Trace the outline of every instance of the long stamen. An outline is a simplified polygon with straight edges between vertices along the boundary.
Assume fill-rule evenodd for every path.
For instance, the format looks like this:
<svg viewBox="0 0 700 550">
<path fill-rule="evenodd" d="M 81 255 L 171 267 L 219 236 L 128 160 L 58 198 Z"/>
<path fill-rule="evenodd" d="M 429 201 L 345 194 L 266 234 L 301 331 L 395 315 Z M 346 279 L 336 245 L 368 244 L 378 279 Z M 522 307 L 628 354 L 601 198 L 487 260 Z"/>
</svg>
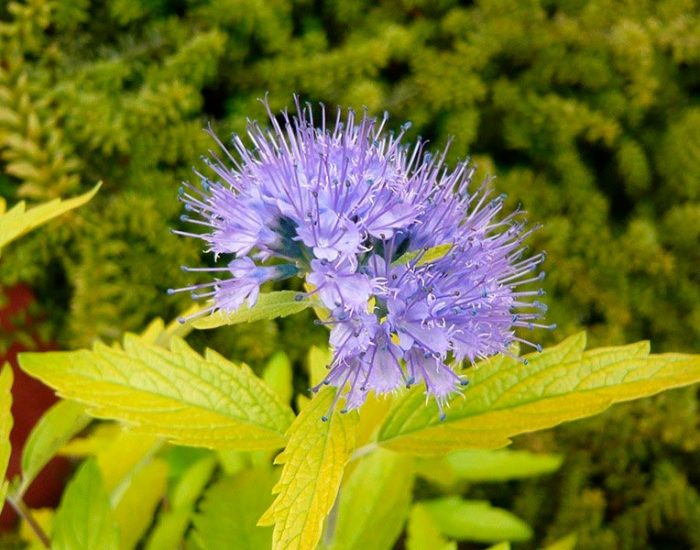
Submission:
<svg viewBox="0 0 700 550">
<path fill-rule="evenodd" d="M 529 290 L 526 285 L 543 281 L 544 273 L 536 274 L 545 254 L 529 255 L 524 242 L 538 226 L 526 226 L 520 206 L 507 214 L 505 195 L 496 195 L 490 177 L 470 192 L 476 168 L 466 159 L 452 169 L 446 164 L 450 144 L 435 154 L 426 151 L 427 142 L 419 138 L 414 146 L 404 143 L 410 124 L 390 133 L 387 115 L 380 119 L 340 108 L 327 122 L 325 106 L 315 120 L 312 106 L 295 96 L 296 113 L 273 114 L 266 98 L 262 101 L 270 122 L 267 128 L 251 120 L 243 137 L 232 135 L 228 149 L 209 127 L 208 131 L 216 145 L 203 160 L 207 170 L 195 171 L 199 185 L 183 182 L 177 198 L 184 204 L 183 222 L 190 223 L 202 234 L 175 229 L 177 235 L 204 240 L 205 251 L 226 259 L 226 265 L 181 268 L 192 274 L 233 273 L 237 276 L 168 290 L 169 294 L 189 291 L 195 299 L 213 299 L 210 305 L 184 318 L 183 322 L 219 310 L 230 310 L 247 301 L 253 308 L 262 282 L 300 275 L 312 287 L 297 295 L 300 300 L 310 296 L 329 310 L 328 318 L 315 323 L 330 328 L 334 354 L 324 384 L 338 388 L 326 420 L 344 395 L 346 409 L 358 406 L 370 390 L 386 393 L 422 379 L 429 397 L 435 400 L 442 418 L 453 391 L 466 382 L 449 366 L 464 361 L 474 362 L 497 353 L 509 354 L 513 342 L 540 349 L 539 345 L 515 335 L 515 330 L 554 329 L 541 320 L 547 307 L 533 298 L 544 295 L 544 289 Z M 449 243 L 448 253 L 426 262 L 430 249 Z M 410 261 L 398 266 L 395 259 L 406 251 L 413 253 Z"/>
</svg>

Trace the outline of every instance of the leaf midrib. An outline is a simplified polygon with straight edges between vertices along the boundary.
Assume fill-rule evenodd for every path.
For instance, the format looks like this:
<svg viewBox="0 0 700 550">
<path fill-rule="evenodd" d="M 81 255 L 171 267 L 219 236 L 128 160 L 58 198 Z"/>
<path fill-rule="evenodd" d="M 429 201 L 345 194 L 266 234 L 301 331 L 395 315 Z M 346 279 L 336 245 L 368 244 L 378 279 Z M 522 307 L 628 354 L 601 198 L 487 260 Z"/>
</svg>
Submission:
<svg viewBox="0 0 700 550">
<path fill-rule="evenodd" d="M 128 384 L 128 380 L 125 378 L 124 382 L 112 380 L 106 380 L 87 375 L 85 372 L 81 372 L 79 376 L 89 381 L 88 383 L 98 383 L 105 384 L 126 390 L 125 395 L 129 393 L 141 393 L 157 397 L 163 399 L 171 400 L 176 403 L 182 403 L 182 408 L 192 408 L 215 414 L 224 418 L 227 418 L 239 423 L 252 426 L 262 431 L 267 431 L 284 440 L 286 440 L 285 432 L 268 426 L 257 423 L 253 420 L 226 414 L 220 411 L 208 409 L 200 404 L 189 403 L 185 401 L 179 401 L 176 397 L 168 396 L 139 388 L 135 388 Z M 84 398 L 70 397 L 70 399 L 84 403 L 89 406 L 98 409 L 105 409 L 105 404 L 97 404 Z M 102 357 L 113 367 L 112 362 L 107 359 L 102 354 Z M 248 389 L 245 389 L 246 393 L 252 395 Z M 54 352 L 57 353 L 74 353 L 72 352 Z M 143 409 L 135 409 L 135 411 L 143 411 Z M 178 369 L 184 369 L 184 367 L 178 366 Z M 65 395 L 65 392 L 58 392 L 61 393 Z M 137 360 L 142 363 L 141 359 Z M 122 372 L 118 370 L 115 372 Z"/>
<path fill-rule="evenodd" d="M 162 398 L 171 399 L 176 402 L 180 402 L 190 407 L 201 409 L 205 411 L 214 412 L 224 417 L 233 418 L 240 422 L 260 427 L 261 425 L 252 420 L 245 419 L 204 408 L 202 405 L 189 403 L 185 401 L 183 395 L 178 392 L 180 397 L 183 399 L 179 400 L 175 397 L 166 396 L 148 391 L 139 388 L 137 391 Z M 247 385 L 242 384 L 231 377 L 217 365 L 202 358 L 204 364 L 216 367 L 220 374 L 229 378 L 230 382 L 240 391 L 247 394 L 252 401 L 255 402 L 255 396 Z M 171 368 L 187 375 L 194 376 L 199 376 L 198 374 L 194 374 L 184 366 L 178 363 L 172 358 L 164 354 L 160 358 Z M 141 358 L 134 358 L 122 351 L 125 355 L 127 359 L 137 361 L 148 369 L 148 371 L 154 373 L 162 379 L 169 383 L 167 376 L 151 366 Z M 211 386 L 217 392 L 217 396 L 224 400 L 228 397 L 217 387 L 207 380 L 202 379 L 207 385 Z M 102 352 L 99 356 L 109 362 L 111 366 L 121 373 L 111 360 L 108 354 Z M 264 428 L 284 436 L 284 432 L 279 432 L 275 429 L 266 426 Z M 120 387 L 126 387 L 135 390 L 133 386 L 117 384 Z M 274 421 L 267 414 L 267 422 Z M 178 388 L 171 383 L 169 387 Z M 257 407 L 260 409 L 264 411 L 264 407 Z M 127 382 L 128 384 L 128 378 L 124 377 Z"/>
<path fill-rule="evenodd" d="M 545 366 L 537 372 L 541 372 L 558 364 L 565 360 L 565 364 L 580 361 L 584 353 L 585 339 L 585 333 L 579 333 L 571 336 L 553 348 L 547 351 L 553 355 L 547 360 L 554 360 L 551 364 Z M 479 380 L 480 385 L 487 382 L 495 377 L 504 373 L 504 369 L 494 368 L 492 373 L 488 374 L 485 378 Z M 420 407 L 414 406 L 404 422 L 404 424 L 409 422 L 413 417 L 421 411 Z M 508 361 L 510 357 L 501 355 L 490 358 L 487 361 L 496 361 L 494 360 Z M 529 358 L 538 354 L 528 354 L 523 358 Z M 520 365 L 516 363 L 508 369 L 516 368 Z M 580 343 L 581 336 L 584 335 L 584 342 Z M 412 433 L 420 430 L 412 430 L 404 433 Z M 556 358 L 557 352 L 561 353 L 560 357 Z M 403 405 L 410 406 L 410 403 Z"/>
<path fill-rule="evenodd" d="M 535 402 L 545 402 L 549 400 L 558 399 L 572 393 L 582 394 L 600 391 L 610 387 L 610 385 L 582 390 L 575 390 L 575 389 L 541 398 L 534 397 L 517 403 L 516 405 L 507 406 L 486 410 L 482 410 L 474 414 L 470 414 L 458 417 L 453 420 L 454 423 L 472 418 L 476 418 L 488 413 L 505 411 L 509 409 L 515 409 L 519 407 L 528 405 Z M 387 439 L 378 440 L 378 443 L 383 444 L 398 439 L 402 438 L 420 431 L 438 428 L 442 426 L 449 426 L 450 422 L 448 421 L 438 424 L 430 424 L 404 431 Z M 666 390 L 681 387 L 687 384 L 684 380 L 677 383 L 661 388 L 656 392 L 648 395 L 651 396 Z M 406 425 L 410 419 L 414 417 L 421 409 L 415 408 L 414 409 L 403 424 Z M 626 397 L 619 401 L 611 400 L 610 405 L 628 400 Z M 615 385 L 621 386 L 627 384 L 624 382 Z M 659 381 L 664 378 L 654 378 L 655 381 Z M 630 371 L 626 374 L 630 374 L 634 371 Z M 676 377 L 671 377 L 672 381 Z"/>
</svg>

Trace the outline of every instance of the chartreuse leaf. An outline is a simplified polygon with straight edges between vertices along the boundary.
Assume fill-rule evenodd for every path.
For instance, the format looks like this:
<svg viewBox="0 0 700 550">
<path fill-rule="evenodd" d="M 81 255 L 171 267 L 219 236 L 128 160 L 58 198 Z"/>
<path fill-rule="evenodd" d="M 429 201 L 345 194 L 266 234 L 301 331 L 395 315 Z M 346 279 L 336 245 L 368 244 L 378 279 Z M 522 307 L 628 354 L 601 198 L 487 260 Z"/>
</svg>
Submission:
<svg viewBox="0 0 700 550">
<path fill-rule="evenodd" d="M 284 465 L 280 480 L 275 486 L 276 499 L 259 521 L 259 525 L 274 525 L 273 550 L 291 550 L 315 548 L 320 539 L 324 521 L 334 503 L 342 478 L 345 465 L 354 447 L 358 420 L 357 413 L 340 414 L 336 412 L 325 423 L 320 419 L 328 413 L 335 396 L 334 388 L 324 387 L 301 412 L 288 431 L 289 441 L 284 451 L 278 455 L 275 462 Z"/>
<path fill-rule="evenodd" d="M 438 527 L 430 513 L 422 504 L 417 503 L 412 507 L 408 521 L 406 546 L 407 550 L 424 550 L 428 549 L 443 550 L 456 550 L 457 546 L 455 542 L 449 541 L 443 538 Z"/>
<path fill-rule="evenodd" d="M 146 434 L 130 432 L 112 424 L 104 424 L 104 428 L 109 428 L 109 437 L 97 444 L 83 444 L 82 456 L 94 456 L 99 469 L 104 489 L 108 494 L 111 505 L 114 509 L 114 516 L 121 534 L 119 546 L 123 549 L 133 548 L 152 522 L 152 517 L 159 502 L 164 495 L 166 487 L 167 465 L 163 460 L 153 458 L 163 445 L 162 440 Z"/>
<path fill-rule="evenodd" d="M 439 483 L 448 484 L 461 480 L 473 482 L 496 481 L 501 481 L 524 478 L 553 472 L 559 468 L 563 460 L 562 455 L 542 454 L 536 454 L 524 451 L 501 450 L 471 450 L 457 451 L 440 458 L 419 459 L 416 463 L 416 471 L 419 476 Z"/>
<path fill-rule="evenodd" d="M 577 534 L 573 533 L 552 543 L 546 546 L 543 550 L 574 550 L 576 546 L 577 540 Z"/>
<path fill-rule="evenodd" d="M 146 550 L 169 550 L 173 548 L 177 548 L 180 544 L 188 527 L 194 510 L 194 506 L 211 477 L 217 462 L 216 456 L 211 455 L 202 458 L 189 466 L 178 481 L 173 490 L 170 499 L 171 509 L 161 513 L 146 546 Z"/>
<path fill-rule="evenodd" d="M 151 461 L 156 453 L 162 447 L 163 441 L 147 434 L 122 430 L 119 434 L 109 445 L 102 449 L 95 455 L 101 474 L 105 488 L 111 496 L 111 501 L 113 505 L 117 504 L 128 487 L 131 479 L 138 470 Z"/>
<path fill-rule="evenodd" d="M 12 397 L 11 391 L 13 380 L 13 376 L 12 367 L 6 362 L 0 373 L 0 512 L 4 504 L 7 491 L 7 483 L 5 476 L 11 452 L 10 435 L 13 423 L 12 413 L 11 415 Z"/>
<path fill-rule="evenodd" d="M 378 443 L 393 450 L 426 455 L 443 453 L 465 448 L 497 449 L 510 443 L 510 438 L 518 434 L 549 428 L 563 422 L 597 414 L 615 403 L 652 395 L 668 389 L 700 382 L 700 356 L 684 354 L 649 355 L 649 345 L 645 342 L 625 346 L 595 349 L 584 353 L 585 335 L 579 334 L 542 353 L 527 356 L 527 365 L 503 356 L 498 356 L 484 362 L 470 373 L 471 384 L 464 397 L 453 400 L 445 421 L 441 423 L 435 404 L 426 405 L 422 389 L 415 388 L 399 399 L 379 431 Z"/>
<path fill-rule="evenodd" d="M 67 200 L 55 199 L 30 209 L 26 211 L 26 205 L 23 200 L 8 211 L 4 212 L 4 202 L 0 209 L 0 253 L 3 246 L 49 220 L 86 203 L 96 194 L 101 184 L 95 186 L 92 190 L 80 196 Z"/>
<path fill-rule="evenodd" d="M 316 386 L 321 383 L 328 373 L 328 365 L 330 364 L 332 356 L 330 350 L 320 348 L 316 346 L 312 346 L 309 350 L 307 359 L 307 363 L 309 372 L 310 386 Z"/>
<path fill-rule="evenodd" d="M 511 550 L 511 546 L 509 542 L 502 542 L 491 546 L 486 549 L 487 550 Z"/>
<path fill-rule="evenodd" d="M 452 470 L 459 479 L 470 481 L 502 481 L 530 477 L 553 472 L 559 468 L 563 461 L 563 455 L 545 454 L 537 454 L 525 451 L 502 450 L 482 451 L 478 450 L 464 451 L 458 451 L 447 455 L 446 460 Z"/>
<path fill-rule="evenodd" d="M 283 403 L 290 403 L 293 392 L 292 377 L 293 379 L 292 365 L 287 355 L 283 352 L 279 351 L 272 356 L 265 367 L 262 377 L 264 382 L 277 393 Z"/>
<path fill-rule="evenodd" d="M 216 483 L 206 492 L 199 510 L 193 519 L 194 527 L 193 539 L 202 550 L 214 550 L 232 547 L 234 540 L 236 550 L 264 550 L 272 547 L 272 528 L 256 526 L 257 520 L 270 504 L 272 499 L 271 493 L 275 478 L 269 468 L 245 469 L 233 477 L 225 478 Z"/>
<path fill-rule="evenodd" d="M 392 265 L 404 265 L 409 263 L 420 256 L 420 259 L 416 262 L 416 266 L 419 266 L 433 262 L 447 255 L 452 248 L 454 244 L 448 243 L 429 248 L 426 250 L 421 250 L 408 252 L 403 255 L 392 263 Z"/>
<path fill-rule="evenodd" d="M 167 465 L 162 459 L 154 459 L 136 471 L 131 477 L 127 488 L 120 499 L 114 510 L 114 516 L 120 531 L 120 549 L 129 550 L 134 548 L 145 533 L 152 522 L 155 511 L 166 490 L 168 470 Z"/>
<path fill-rule="evenodd" d="M 158 343 L 158 340 L 165 331 L 165 323 L 161 318 L 157 317 L 150 321 L 150 322 L 145 329 L 141 332 L 140 337 L 143 341 L 150 344 L 154 344 Z"/>
<path fill-rule="evenodd" d="M 90 431 L 86 436 L 74 438 L 66 444 L 59 450 L 58 454 L 66 456 L 77 457 L 82 457 L 93 456 L 108 446 L 121 434 L 122 430 L 121 426 L 117 423 L 111 422 L 98 422 Z"/>
<path fill-rule="evenodd" d="M 508 511 L 493 507 L 486 501 L 475 501 L 463 500 L 458 497 L 446 497 L 421 503 L 431 515 L 441 533 L 453 539 L 489 543 L 505 541 L 522 541 L 529 540 L 533 534 L 531 528 L 523 521 Z"/>
<path fill-rule="evenodd" d="M 157 523 L 145 546 L 146 550 L 170 550 L 177 547 L 181 544 L 191 520 L 192 510 L 173 510 L 161 514 L 158 518 Z"/>
<path fill-rule="evenodd" d="M 377 448 L 376 441 L 377 430 L 382 424 L 387 414 L 391 407 L 392 397 L 386 395 L 378 396 L 370 392 L 362 406 L 361 411 L 357 435 L 357 439 L 358 453 L 372 452 Z M 354 461 L 348 465 L 348 474 L 352 471 L 353 465 L 358 462 Z"/>
<path fill-rule="evenodd" d="M 376 550 L 392 549 L 401 532 L 409 511 L 413 481 L 412 462 L 410 457 L 380 449 L 362 459 L 340 491 L 336 523 L 334 531 L 327 527 L 327 532 L 332 536 L 333 543 L 329 547 L 334 550 L 365 550 L 369 548 Z"/>
<path fill-rule="evenodd" d="M 94 460 L 90 459 L 83 464 L 67 487 L 53 521 L 53 531 L 52 550 L 119 550 L 119 532 L 102 479 L 99 468 Z"/>
<path fill-rule="evenodd" d="M 20 364 L 26 372 L 54 388 L 64 397 L 83 403 L 91 416 L 118 420 L 128 424 L 136 431 L 167 438 L 179 444 L 214 448 L 233 448 L 241 450 L 269 450 L 281 447 L 285 442 L 284 433 L 294 417 L 290 408 L 247 367 L 235 365 L 210 350 L 204 358 L 197 354 L 180 338 L 172 338 L 170 351 L 142 341 L 138 336 L 126 335 L 123 349 L 96 344 L 94 351 L 27 353 L 20 354 Z"/>
<path fill-rule="evenodd" d="M 173 491 L 171 502 L 173 509 L 181 509 L 193 506 L 201 494 L 207 484 L 213 473 L 217 463 L 216 455 L 212 455 L 204 457 L 197 461 L 188 468 L 178 482 Z"/>
<path fill-rule="evenodd" d="M 233 313 L 220 310 L 208 316 L 197 320 L 192 323 L 193 327 L 199 329 L 211 329 L 226 325 L 265 320 L 288 316 L 299 312 L 318 303 L 315 299 L 303 295 L 295 291 L 279 291 L 268 293 L 261 293 L 255 305 L 251 309 L 246 303 Z"/>
<path fill-rule="evenodd" d="M 91 419 L 85 413 L 83 405 L 70 401 L 59 401 L 46 412 L 32 430 L 24 447 L 21 460 L 22 470 L 21 480 L 18 492 L 21 496 L 44 467 L 72 437 L 83 430 L 89 423 Z"/>
<path fill-rule="evenodd" d="M 114 517 L 120 531 L 120 549 L 132 549 L 152 522 L 152 517 L 159 502 L 164 495 L 166 487 L 167 466 L 165 462 L 154 457 L 163 445 L 162 440 L 146 434 L 131 432 L 127 430 L 122 430 L 103 447 L 96 449 L 95 457 L 101 476 L 103 485 L 114 511 Z"/>
<path fill-rule="evenodd" d="M 19 525 L 18 534 L 20 538 L 25 544 L 22 550 L 45 550 L 47 545 L 38 537 L 36 532 L 26 519 L 22 518 Z M 44 534 L 50 537 L 53 530 L 54 509 L 50 508 L 30 509 L 32 520 L 40 527 Z"/>
<path fill-rule="evenodd" d="M 216 452 L 218 460 L 223 472 L 227 475 L 233 475 L 250 466 L 249 453 L 237 451 L 225 450 L 220 450 Z"/>
<path fill-rule="evenodd" d="M 201 307 L 196 304 L 192 304 L 188 309 L 182 312 L 181 316 L 175 319 L 166 325 L 161 318 L 156 318 L 152 320 L 140 335 L 141 339 L 148 343 L 158 345 L 165 348 L 169 348 L 171 337 L 185 338 L 193 329 L 191 323 L 182 323 L 180 319 L 189 317 L 200 311 Z"/>
</svg>

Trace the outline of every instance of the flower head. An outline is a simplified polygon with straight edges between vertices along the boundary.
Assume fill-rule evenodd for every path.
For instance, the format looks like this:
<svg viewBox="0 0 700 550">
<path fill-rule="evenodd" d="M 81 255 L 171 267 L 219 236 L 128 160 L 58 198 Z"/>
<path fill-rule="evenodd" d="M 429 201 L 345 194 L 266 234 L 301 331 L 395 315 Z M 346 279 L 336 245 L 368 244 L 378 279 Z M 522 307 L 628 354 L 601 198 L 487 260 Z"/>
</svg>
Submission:
<svg viewBox="0 0 700 550">
<path fill-rule="evenodd" d="M 458 365 L 508 351 L 515 341 L 540 347 L 516 336 L 515 328 L 553 328 L 538 323 L 546 307 L 530 299 L 543 291 L 520 288 L 544 277 L 536 272 L 544 254 L 525 257 L 523 241 L 529 234 L 518 211 L 503 216 L 504 196 L 494 196 L 488 181 L 471 191 L 474 168 L 464 161 L 451 170 L 445 166 L 446 150 L 436 157 L 425 152 L 425 143 L 403 144 L 408 124 L 395 134 L 385 131 L 387 116 L 380 120 L 348 111 L 344 121 L 340 109 L 330 125 L 324 108 L 316 122 L 310 105 L 302 108 L 297 101 L 295 117 L 283 112 L 280 123 L 268 109 L 272 130 L 267 132 L 251 121 L 248 130 L 249 146 L 233 135 L 230 151 L 212 134 L 223 151 L 206 159 L 216 177 L 212 180 L 200 173 L 201 186 L 184 183 L 179 196 L 192 216 L 183 219 L 207 228 L 203 234 L 176 232 L 200 238 L 217 258 L 224 254 L 230 263 L 224 267 L 197 269 L 224 273 L 226 277 L 183 289 L 214 300 L 209 310 L 235 310 L 246 301 L 253 306 L 262 283 L 299 275 L 327 309 L 333 357 L 325 382 L 345 394 L 345 410 L 360 407 L 370 390 L 380 395 L 421 382 L 442 411 L 448 397 L 466 383 Z"/>
</svg>

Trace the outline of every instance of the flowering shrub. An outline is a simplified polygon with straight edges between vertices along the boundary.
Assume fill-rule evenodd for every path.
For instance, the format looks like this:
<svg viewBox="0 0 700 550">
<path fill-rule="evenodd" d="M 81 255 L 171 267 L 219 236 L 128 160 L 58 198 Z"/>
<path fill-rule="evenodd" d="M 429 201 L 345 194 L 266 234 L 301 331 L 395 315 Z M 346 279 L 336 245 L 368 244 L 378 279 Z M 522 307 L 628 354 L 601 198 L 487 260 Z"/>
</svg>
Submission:
<svg viewBox="0 0 700 550">
<path fill-rule="evenodd" d="M 91 351 L 20 353 L 20 368 L 54 388 L 65 399 L 50 409 L 33 430 L 23 451 L 21 474 L 0 490 L 31 530 L 30 542 L 58 549 L 135 547 L 142 539 L 149 548 L 173 548 L 184 541 L 203 549 L 229 547 L 245 537 L 252 549 L 391 548 L 408 522 L 408 546 L 415 549 L 445 547 L 448 538 L 484 542 L 529 540 L 533 533 L 524 521 L 504 510 L 455 496 L 412 502 L 411 486 L 416 475 L 442 482 L 452 478 L 507 479 L 549 472 L 560 466 L 559 457 L 493 451 L 509 444 L 513 436 L 599 413 L 613 404 L 700 382 L 700 357 L 686 354 L 650 355 L 648 342 L 586 351 L 583 333 L 546 350 L 515 335 L 515 328 L 532 328 L 544 309 L 521 286 L 542 279 L 532 274 L 544 257 L 524 255 L 523 239 L 528 235 L 517 213 L 499 216 L 503 202 L 485 187 L 469 190 L 473 170 L 464 162 L 451 172 L 444 164 L 445 153 L 432 158 L 422 144 L 402 146 L 403 133 L 383 135 L 383 123 L 365 115 L 356 123 L 352 112 L 328 129 L 322 109 L 319 129 L 313 125 L 312 110 L 298 108 L 296 117 L 283 116 L 284 127 L 271 115 L 272 133 L 250 126 L 251 152 L 234 137 L 235 156 L 221 145 L 229 166 L 212 153 L 215 181 L 201 174 L 201 188 L 186 183 L 180 195 L 194 222 L 209 228 L 205 233 L 183 233 L 204 240 L 215 257 L 226 256 L 227 266 L 185 269 L 226 275 L 182 289 L 212 303 L 167 326 L 156 319 L 142 335 L 126 335 L 121 346 L 95 345 Z M 210 349 L 199 355 L 183 339 L 193 328 L 289 315 L 312 305 L 330 329 L 331 358 L 320 349 L 309 350 L 309 377 L 315 396 L 297 395 L 297 412 L 289 406 L 293 391 L 290 363 L 270 364 L 261 378 Z M 24 503 L 25 492 L 49 460 L 59 451 L 87 456 L 67 488 L 57 512 L 48 514 L 48 530 Z M 89 200 L 94 193 L 68 201 L 56 201 L 26 212 L 22 203 L 0 217 L 6 244 L 35 226 Z M 12 368 L 5 365 L 0 374 L 0 466 L 5 472 L 10 452 Z M 309 288 L 289 301 L 289 291 L 260 294 L 260 284 L 301 274 Z M 180 473 L 172 456 L 187 447 L 206 449 Z M 178 479 L 170 496 L 176 510 L 163 505 L 168 474 Z M 97 425 L 90 436 L 76 439 L 92 418 L 115 421 Z M 532 344 L 538 351 L 520 358 L 516 343 Z M 454 399 L 470 368 L 472 385 L 460 398 Z M 575 535 L 556 542 L 557 547 L 573 548 Z M 219 475 L 196 510 L 197 496 Z M 344 394 L 343 410 L 333 410 Z"/>
<path fill-rule="evenodd" d="M 399 535 L 408 548 L 441 547 L 442 539 L 497 540 L 527 538 L 528 528 L 501 511 L 467 499 L 493 499 L 529 522 L 535 533 L 525 548 L 540 547 L 576 530 L 580 549 L 700 547 L 700 499 L 692 481 L 700 475 L 697 390 L 691 387 L 618 407 L 595 419 L 517 438 L 516 447 L 567 454 L 560 472 L 546 479 L 478 486 L 483 479 L 505 479 L 531 458 L 506 451 L 464 451 L 464 447 L 502 446 L 512 434 L 499 431 L 497 418 L 517 432 L 535 411 L 519 408 L 525 399 L 550 412 L 535 425 L 543 428 L 561 420 L 572 407 L 585 410 L 572 388 L 577 375 L 595 381 L 604 374 L 583 373 L 597 355 L 576 359 L 581 343 L 546 367 L 550 344 L 586 329 L 591 347 L 650 338 L 656 351 L 698 352 L 700 232 L 697 7 L 683 0 L 655 3 L 494 0 L 308 1 L 199 0 L 184 2 L 104 0 L 15 0 L 0 3 L 0 193 L 11 208 L 0 224 L 0 246 L 35 226 L 54 209 L 26 210 L 15 203 L 74 196 L 104 179 L 103 189 L 89 204 L 3 248 L 0 285 L 27 284 L 36 292 L 43 316 L 12 319 L 19 332 L 0 331 L 0 350 L 30 344 L 36 334 L 66 349 L 89 348 L 97 339 L 116 347 L 128 331 L 171 354 L 139 357 L 155 350 L 126 338 L 122 354 L 44 356 L 74 369 L 63 395 L 81 385 L 106 391 L 89 402 L 91 413 L 120 418 L 127 431 L 101 420 L 57 452 L 51 441 L 66 441 L 91 421 L 76 401 L 68 399 L 38 426 L 23 460 L 20 485 L 9 489 L 14 504 L 39 505 L 24 491 L 53 452 L 89 459 L 66 493 L 60 512 L 29 510 L 56 547 L 75 545 L 70 532 L 91 511 L 91 525 L 118 526 L 121 547 L 173 548 L 181 545 L 222 548 L 232 539 L 262 548 L 272 540 L 269 529 L 252 527 L 269 504 L 278 473 L 268 465 L 271 451 L 250 451 L 250 433 L 288 450 L 279 460 L 317 455 L 308 441 L 336 443 L 339 428 L 326 440 L 298 425 L 286 436 L 279 433 L 307 406 L 308 386 L 319 387 L 334 359 L 324 349 L 334 322 L 305 273 L 262 284 L 257 303 L 166 326 L 156 319 L 193 315 L 186 292 L 165 296 L 166 288 L 206 282 L 172 266 L 225 267 L 232 258 L 201 255 L 201 240 L 168 238 L 168 227 L 198 233 L 197 227 L 177 220 L 181 208 L 171 183 L 190 177 L 192 167 L 211 142 L 202 128 L 210 119 L 222 138 L 232 130 L 243 134 L 249 117 L 265 118 L 257 98 L 269 90 L 269 104 L 276 112 L 295 91 L 314 101 L 391 113 L 388 130 L 399 120 L 413 120 L 404 142 L 424 135 L 438 151 L 455 136 L 444 163 L 453 169 L 467 150 L 480 165 L 471 190 L 475 195 L 485 174 L 498 173 L 497 190 L 508 192 L 499 220 L 522 201 L 530 218 L 545 225 L 528 239 L 531 249 L 548 251 L 547 279 L 526 289 L 547 289 L 547 321 L 560 325 L 556 332 L 518 327 L 514 335 L 545 346 L 543 353 L 512 363 L 495 356 L 462 369 L 449 350 L 442 362 L 471 384 L 448 398 L 443 422 L 435 399 L 425 403 L 425 385 L 402 388 L 377 402 L 371 390 L 361 410 L 352 453 L 320 544 L 388 548 Z M 203 366 L 171 336 L 184 336 L 195 351 L 213 348 L 246 371 L 246 362 L 266 385 L 241 375 L 235 388 L 218 378 L 215 353 L 197 375 L 176 365 Z M 336 397 L 341 411 L 346 399 L 321 384 L 314 409 L 301 419 L 316 427 L 319 416 L 329 416 L 326 427 L 356 414 L 328 414 Z M 239 450 L 193 450 L 185 445 L 214 445 L 202 436 L 219 425 L 216 444 Z M 93 379 L 90 364 L 105 369 L 117 361 L 109 383 Z M 142 418 L 148 410 L 183 410 L 181 417 Z M 565 397 L 546 399 L 526 373 Z M 639 346 L 624 349 L 630 357 L 620 374 L 646 352 Z M 176 434 L 172 428 L 200 418 L 210 421 Z M 132 431 L 149 427 L 178 446 Z M 280 504 L 267 520 L 287 524 Z M 219 401 L 216 416 L 197 390 Z M 445 259 L 440 244 L 423 257 Z M 369 300 L 379 324 L 390 323 Z M 410 453 L 443 453 L 448 456 L 417 458 Z M 10 472 L 19 469 L 19 448 L 15 450 Z M 264 268 L 279 260 L 250 258 Z M 265 387 L 292 409 L 280 408 Z M 332 477 L 318 476 L 333 494 Z M 7 416 L 0 415 L 0 432 L 8 429 Z M 245 398 L 248 385 L 261 401 Z M 164 375 L 177 383 L 168 394 Z M 501 529 L 485 534 L 491 520 Z M 125 391 L 135 400 L 117 402 Z M 600 407 L 611 396 L 598 393 Z"/>
</svg>

